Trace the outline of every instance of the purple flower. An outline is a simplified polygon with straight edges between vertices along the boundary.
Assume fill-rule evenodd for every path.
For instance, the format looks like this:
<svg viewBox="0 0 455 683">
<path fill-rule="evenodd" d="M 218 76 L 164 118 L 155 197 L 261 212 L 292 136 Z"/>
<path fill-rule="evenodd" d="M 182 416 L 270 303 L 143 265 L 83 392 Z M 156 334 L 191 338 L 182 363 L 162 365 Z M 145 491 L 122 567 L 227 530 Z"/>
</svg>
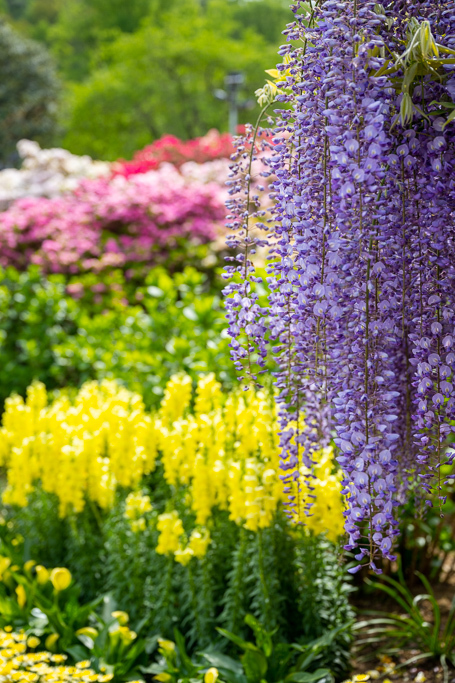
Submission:
<svg viewBox="0 0 455 683">
<path fill-rule="evenodd" d="M 445 442 L 454 429 L 455 393 L 452 381 L 455 296 L 455 223 L 455 127 L 418 116 L 404 129 L 396 118 L 397 96 L 389 76 L 371 77 L 384 63 L 383 55 L 395 51 L 398 44 L 407 42 L 408 15 L 429 21 L 437 41 L 455 44 L 455 17 L 452 12 L 440 12 L 437 0 L 422 1 L 417 8 L 403 1 L 393 4 L 396 21 L 392 33 L 374 11 L 374 0 L 339 2 L 330 0 L 317 5 L 310 23 L 301 21 L 299 0 L 292 6 L 297 18 L 285 29 L 287 44 L 280 49 L 295 77 L 281 90 L 280 99 L 287 106 L 278 112 L 268 168 L 274 177 L 272 216 L 260 245 L 268 249 L 269 304 L 265 311 L 254 300 L 254 321 L 259 330 L 235 349 L 242 372 L 247 359 L 266 352 L 268 337 L 275 339 L 276 381 L 281 429 L 282 459 L 286 486 L 298 479 L 298 463 L 312 467 L 320 450 L 334 436 L 348 507 L 345 527 L 349 537 L 348 549 L 357 551 L 356 557 L 376 571 L 379 556 L 390 557 L 397 529 L 399 511 L 411 487 L 421 499 L 440 494 L 438 473 L 440 465 L 452 457 L 445 454 Z M 424 111 L 432 101 L 441 101 L 452 86 L 452 77 L 446 84 L 430 79 L 412 95 L 417 106 Z M 239 182 L 236 227 L 248 260 L 254 237 L 245 234 L 245 187 Z M 250 299 L 252 265 L 238 267 L 232 271 L 244 284 L 231 286 Z M 229 323 L 245 331 L 245 319 L 228 309 Z M 309 497 L 303 504 L 307 513 L 312 505 Z M 299 429 L 295 429 L 296 416 L 303 416 Z M 285 437 L 292 425 L 294 439 Z"/>
</svg>

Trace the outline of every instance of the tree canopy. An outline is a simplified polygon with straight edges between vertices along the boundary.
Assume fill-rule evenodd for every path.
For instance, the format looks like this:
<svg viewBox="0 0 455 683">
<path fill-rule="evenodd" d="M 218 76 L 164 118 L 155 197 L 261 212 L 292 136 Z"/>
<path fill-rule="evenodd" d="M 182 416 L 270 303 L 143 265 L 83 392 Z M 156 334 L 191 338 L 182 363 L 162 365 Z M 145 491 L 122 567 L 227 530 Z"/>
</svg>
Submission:
<svg viewBox="0 0 455 683">
<path fill-rule="evenodd" d="M 0 20 L 0 72 L 1 76 L 0 95 L 0 163 L 5 164 L 14 162 L 16 142 L 22 138 L 31 138 L 43 143 L 49 142 L 55 132 L 57 108 L 58 81 L 53 63 L 45 48 L 35 42 L 21 36 Z"/>
<path fill-rule="evenodd" d="M 227 130 L 227 104 L 215 98 L 214 91 L 223 87 L 226 74 L 230 71 L 242 71 L 245 76 L 243 99 L 251 99 L 253 91 L 264 83 L 264 70 L 276 64 L 281 28 L 290 16 L 287 0 L 131 0 L 127 4 L 119 0 L 0 0 L 0 10 L 19 31 L 44 43 L 55 59 L 63 85 L 60 119 L 63 135 L 54 139 L 76 153 L 86 153 L 102 158 L 129 157 L 139 148 L 165 133 L 172 133 L 183 138 L 204 134 L 211 127 Z M 243 121 L 251 119 L 256 112 L 243 112 Z"/>
</svg>

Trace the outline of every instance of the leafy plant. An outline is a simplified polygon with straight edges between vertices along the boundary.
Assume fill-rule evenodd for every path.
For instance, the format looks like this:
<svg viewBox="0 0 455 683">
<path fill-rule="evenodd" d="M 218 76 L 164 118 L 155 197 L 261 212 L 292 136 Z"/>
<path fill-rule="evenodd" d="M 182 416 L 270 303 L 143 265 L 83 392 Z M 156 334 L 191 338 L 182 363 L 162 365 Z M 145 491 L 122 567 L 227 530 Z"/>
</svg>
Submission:
<svg viewBox="0 0 455 683">
<path fill-rule="evenodd" d="M 112 598 L 101 595 L 89 602 L 80 602 L 80 586 L 75 583 L 70 572 L 65 568 L 57 568 L 50 570 L 29 560 L 22 568 L 12 562 L 20 556 L 16 549 L 3 545 L 2 549 L 6 554 L 0 557 L 1 582 L 0 587 L 0 628 L 10 627 L 26 629 L 28 636 L 34 636 L 38 644 L 43 641 L 48 650 L 68 654 L 74 661 L 89 660 L 96 670 L 114 675 L 116 681 L 129 680 L 148 660 L 148 655 L 155 648 L 156 638 L 145 636 L 146 619 L 139 622 L 134 630 L 128 627 L 129 615 L 125 612 L 112 609 L 114 604 Z"/>
<path fill-rule="evenodd" d="M 255 639 L 255 643 L 242 639 L 238 635 L 218 627 L 218 631 L 241 649 L 243 653 L 240 657 L 241 669 L 237 661 L 225 655 L 221 656 L 217 653 L 206 652 L 202 654 L 211 664 L 219 669 L 224 679 L 229 683 L 240 683 L 245 680 L 249 683 L 259 683 L 264 679 L 271 683 L 282 681 L 299 683 L 334 682 L 334 676 L 330 669 L 319 666 L 326 651 L 341 632 L 349 628 L 349 622 L 326 633 L 321 637 L 305 644 L 290 644 L 281 642 L 275 643 L 273 637 L 275 632 L 269 632 L 263 626 L 253 615 L 249 614 L 245 618 L 245 622 L 253 632 Z"/>
<path fill-rule="evenodd" d="M 453 601 L 448 615 L 444 623 L 439 605 L 428 579 L 420 572 L 416 572 L 422 583 L 426 592 L 414 596 L 406 585 L 400 569 L 399 581 L 387 576 L 383 577 L 384 583 L 371 582 L 372 587 L 387 594 L 402 610 L 403 614 L 375 611 L 367 612 L 373 617 L 357 624 L 361 637 L 356 640 L 356 646 L 361 649 L 368 645 L 374 645 L 376 652 L 381 649 L 391 654 L 401 652 L 404 646 L 411 644 L 420 650 L 419 654 L 412 657 L 400 666 L 438 657 L 444 670 L 444 680 L 448 680 L 448 662 L 455 666 L 455 598 Z"/>
<path fill-rule="evenodd" d="M 33 562 L 27 562 L 22 569 L 17 564 L 13 564 L 8 554 L 0 558 L 3 569 L 0 590 L 0 627 L 10 626 L 26 628 L 37 637 L 46 637 L 46 647 L 52 648 L 58 645 L 59 651 L 66 652 L 71 645 L 77 643 L 77 631 L 86 626 L 102 601 L 102 597 L 82 605 L 79 600 L 80 587 L 72 581 L 71 573 L 65 568 L 55 568 L 51 572 L 41 565 L 37 565 Z"/>
<path fill-rule="evenodd" d="M 164 683 L 190 683 L 188 682 L 202 679 L 202 673 L 208 668 L 200 661 L 200 657 L 193 659 L 188 655 L 185 644 L 185 640 L 178 629 L 174 627 L 174 637 L 176 642 L 159 638 L 157 640 L 159 657 L 157 662 L 146 668 L 141 669 L 145 673 L 153 673 L 155 679 Z"/>
<path fill-rule="evenodd" d="M 219 294 L 219 285 L 211 289 L 208 277 L 191 267 L 172 276 L 163 268 L 153 269 L 141 285 L 132 286 L 117 272 L 98 281 L 89 276 L 80 282 L 74 281 L 68 287 L 78 285 L 82 292 L 81 302 L 67 294 L 64 277 L 57 275 L 43 277 L 37 267 L 21 273 L 11 268 L 0 270 L 0 403 L 13 391 L 23 395 L 33 379 L 42 380 L 49 390 L 79 385 L 87 379 L 118 378 L 130 388 L 140 391 L 149 407 L 157 403 L 171 374 L 185 370 L 195 377 L 211 368 L 217 369 L 218 377 L 227 385 L 234 383 L 235 373 L 229 360 L 228 340 L 223 333 L 225 321 Z M 128 296 L 133 299 L 134 305 L 128 305 Z"/>
<path fill-rule="evenodd" d="M 146 620 L 139 623 L 134 630 L 128 628 L 129 615 L 122 611 L 115 611 L 106 615 L 96 615 L 96 629 L 92 628 L 80 629 L 77 635 L 79 640 L 88 651 L 92 664 L 96 669 L 113 675 L 115 681 L 131 680 L 132 677 L 137 677 L 141 668 L 147 664 L 149 655 L 156 645 L 156 637 L 144 635 Z M 68 648 L 68 653 L 75 659 L 79 658 L 81 654 L 79 646 Z M 104 600 L 108 606 L 112 603 L 108 596 Z"/>
<path fill-rule="evenodd" d="M 393 125 L 399 120 L 403 126 L 412 123 L 416 113 L 426 119 L 430 120 L 423 97 L 419 107 L 413 99 L 414 90 L 423 93 L 429 79 L 442 84 L 450 80 L 452 66 L 455 62 L 454 58 L 455 50 L 437 41 L 433 35 L 430 22 L 426 20 L 419 22 L 416 17 L 411 17 L 407 27 L 406 39 L 399 41 L 400 46 L 405 48 L 402 53 L 394 52 L 388 55 L 380 69 L 376 71 L 375 76 L 391 76 L 391 81 L 398 93 L 402 95 L 399 114 L 396 118 Z M 448 116 L 442 124 L 442 130 L 455 118 L 455 103 L 447 98 L 442 101 L 434 101 L 430 104 L 439 108 L 430 113 L 434 116 Z M 385 23 L 389 31 L 394 25 L 394 17 L 386 15 L 383 5 L 376 4 L 375 10 Z M 372 52 L 376 57 L 380 51 L 376 46 Z"/>
<path fill-rule="evenodd" d="M 251 614 L 247 614 L 244 621 L 254 636 L 254 643 L 222 628 L 216 630 L 244 652 L 238 659 L 215 649 L 199 653 L 191 658 L 186 651 L 184 640 L 180 632 L 174 628 L 175 641 L 158 640 L 160 657 L 159 661 L 142 671 L 155 674 L 157 680 L 171 683 L 200 680 L 205 673 L 205 681 L 215 681 L 218 677 L 226 683 L 259 683 L 266 680 L 270 683 L 333 683 L 335 679 L 330 669 L 319 666 L 323 653 L 339 635 L 341 631 L 349 628 L 350 624 L 346 624 L 327 633 L 323 636 L 304 645 L 275 642 L 275 632 L 270 632 Z M 208 671 L 204 659 L 211 667 Z M 206 674 L 211 671 L 211 676 Z"/>
</svg>

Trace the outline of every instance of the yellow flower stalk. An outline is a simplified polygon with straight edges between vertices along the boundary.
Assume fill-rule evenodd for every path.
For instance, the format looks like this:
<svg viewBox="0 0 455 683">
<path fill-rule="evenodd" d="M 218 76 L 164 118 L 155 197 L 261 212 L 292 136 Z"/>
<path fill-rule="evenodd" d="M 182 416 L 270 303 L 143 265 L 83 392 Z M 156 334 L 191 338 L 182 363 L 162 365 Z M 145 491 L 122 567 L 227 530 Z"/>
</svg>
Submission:
<svg viewBox="0 0 455 683">
<path fill-rule="evenodd" d="M 193 400 L 192 379 L 179 373 L 169 380 L 160 409 L 154 414 L 147 413 L 141 397 L 127 390 L 115 381 L 87 382 L 71 401 L 66 395 L 50 403 L 43 384 L 35 383 L 28 389 L 26 401 L 17 396 L 7 399 L 0 434 L 0 463 L 6 468 L 7 486 L 2 499 L 5 504 L 25 506 L 34 487 L 38 485 L 58 499 L 60 516 L 78 515 L 88 503 L 102 511 L 113 507 L 117 489 L 127 489 L 124 514 L 134 532 L 140 534 L 153 525 L 153 507 L 150 497 L 141 489 L 144 477 L 154 470 L 159 459 L 165 481 L 184 503 L 200 528 L 208 528 L 214 509 L 226 510 L 234 523 L 255 532 L 271 525 L 283 499 L 280 469 L 277 411 L 274 397 L 264 391 L 232 392 L 226 396 L 213 373 L 199 378 Z M 336 469 L 332 449 L 328 448 L 317 454 L 312 483 L 317 493 L 311 516 L 306 517 L 301 506 L 297 505 L 293 521 L 303 521 L 308 532 L 325 533 L 334 541 L 342 531 L 343 511 L 340 476 Z M 206 531 L 194 531 L 187 542 L 181 543 L 186 530 L 174 509 L 159 516 L 157 552 L 187 563 L 191 557 L 202 557 L 210 541 Z M 297 503 L 307 494 L 307 472 L 302 468 L 300 481 L 295 483 Z M 38 584 L 50 579 L 46 569 L 39 565 L 35 568 Z M 6 558 L 0 558 L 0 575 L 7 569 Z"/>
</svg>

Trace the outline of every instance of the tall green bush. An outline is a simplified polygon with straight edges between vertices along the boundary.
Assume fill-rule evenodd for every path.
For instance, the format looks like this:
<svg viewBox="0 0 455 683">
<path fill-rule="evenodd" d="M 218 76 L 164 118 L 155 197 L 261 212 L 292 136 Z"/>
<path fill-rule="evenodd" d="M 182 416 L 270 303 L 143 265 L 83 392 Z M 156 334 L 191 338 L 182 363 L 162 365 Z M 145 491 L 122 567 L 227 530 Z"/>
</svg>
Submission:
<svg viewBox="0 0 455 683">
<path fill-rule="evenodd" d="M 13 161 L 16 143 L 23 138 L 36 140 L 44 144 L 50 143 L 55 135 L 57 112 L 57 100 L 59 85 L 54 64 L 46 49 L 41 45 L 23 37 L 6 24 L 4 20 L 0 21 L 0 164 L 9 164 Z"/>
</svg>

